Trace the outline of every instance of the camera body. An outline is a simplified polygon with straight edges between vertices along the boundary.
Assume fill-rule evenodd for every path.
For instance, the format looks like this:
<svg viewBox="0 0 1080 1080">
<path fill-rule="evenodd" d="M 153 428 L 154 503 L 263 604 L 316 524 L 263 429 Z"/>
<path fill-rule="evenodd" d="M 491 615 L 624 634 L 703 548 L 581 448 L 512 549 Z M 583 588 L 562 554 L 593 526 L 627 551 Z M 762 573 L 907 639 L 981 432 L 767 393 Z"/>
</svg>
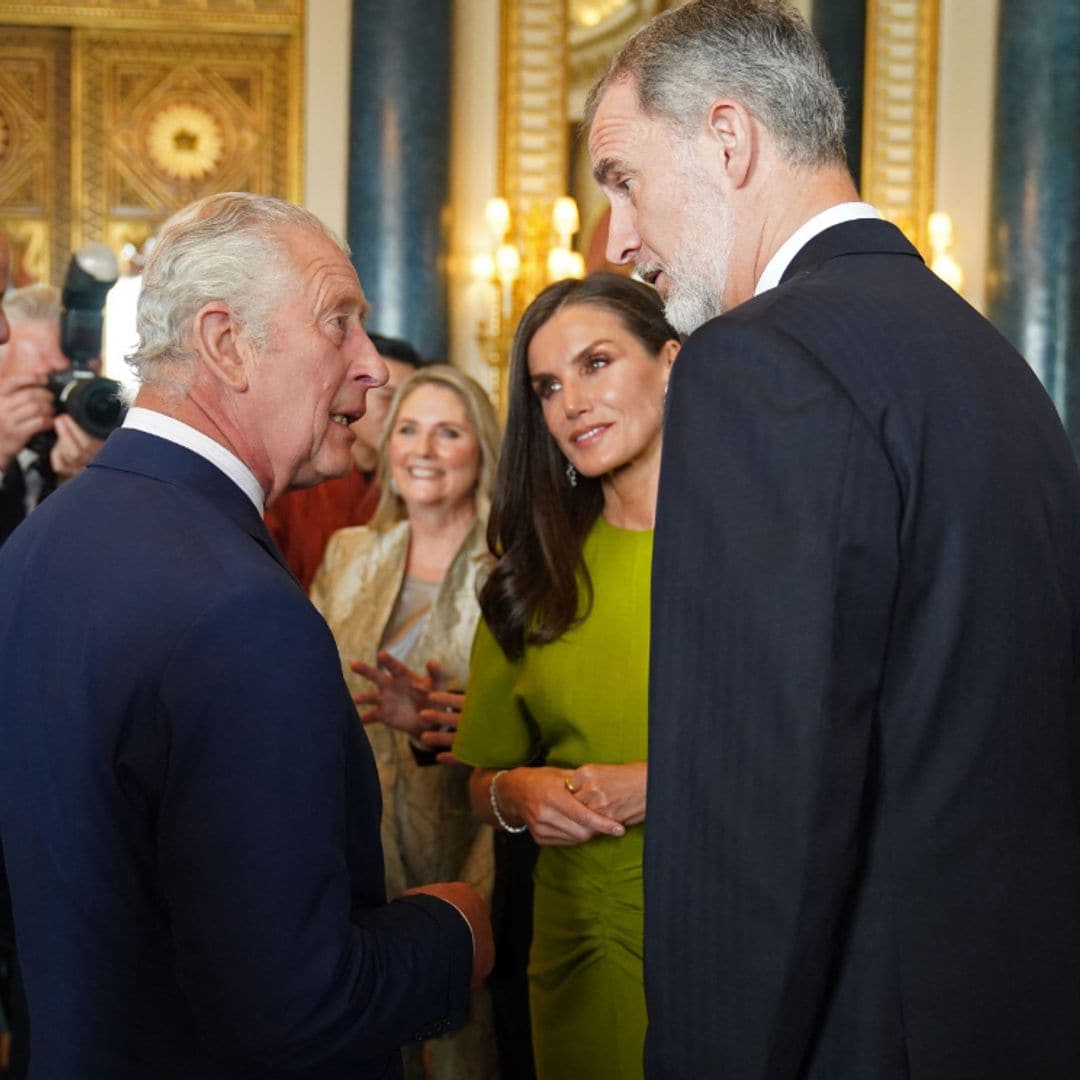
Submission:
<svg viewBox="0 0 1080 1080">
<path fill-rule="evenodd" d="M 103 440 L 122 423 L 126 410 L 121 395 L 122 387 L 119 382 L 98 375 L 90 366 L 100 355 L 102 340 L 103 310 L 107 293 L 118 278 L 115 256 L 104 244 L 88 244 L 73 255 L 63 287 L 60 333 L 60 349 L 71 362 L 70 369 L 48 376 L 48 387 L 53 395 L 56 414 L 67 413 L 91 436 Z"/>
<path fill-rule="evenodd" d="M 71 368 L 48 376 L 47 386 L 53 395 L 55 413 L 68 413 L 82 429 L 95 438 L 103 439 L 122 424 L 126 409 L 121 397 L 121 383 L 99 375 L 88 367 L 76 367 L 74 361 Z"/>
</svg>

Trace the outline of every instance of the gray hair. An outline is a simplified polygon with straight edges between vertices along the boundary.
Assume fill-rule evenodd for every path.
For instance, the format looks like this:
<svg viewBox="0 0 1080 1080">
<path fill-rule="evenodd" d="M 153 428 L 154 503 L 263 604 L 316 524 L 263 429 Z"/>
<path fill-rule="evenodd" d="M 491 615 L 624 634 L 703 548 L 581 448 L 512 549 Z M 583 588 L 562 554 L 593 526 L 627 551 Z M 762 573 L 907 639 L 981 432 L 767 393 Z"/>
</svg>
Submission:
<svg viewBox="0 0 1080 1080">
<path fill-rule="evenodd" d="M 227 303 L 249 332 L 258 348 L 266 345 L 274 311 L 290 284 L 286 234 L 295 229 L 314 231 L 327 236 L 347 254 L 347 250 L 326 226 L 308 211 L 277 198 L 238 192 L 211 195 L 178 211 L 163 226 L 144 269 L 137 311 L 138 348 L 126 358 L 143 383 L 180 388 L 189 382 L 195 357 L 188 340 L 197 314 L 206 304 L 216 301 Z"/>
<path fill-rule="evenodd" d="M 34 284 L 24 287 L 13 289 L 3 296 L 4 313 L 12 324 L 26 322 L 54 323 L 58 325 L 61 312 L 61 293 L 57 288 L 46 284 Z"/>
<path fill-rule="evenodd" d="M 417 388 L 424 385 L 442 386 L 454 391 L 463 403 L 469 422 L 480 446 L 481 462 L 474 498 L 478 518 L 486 524 L 489 515 L 501 440 L 498 418 L 487 394 L 477 381 L 455 367 L 445 364 L 427 364 L 417 370 L 399 386 L 391 403 L 379 441 L 377 477 L 380 487 L 380 499 L 369 525 L 376 530 L 385 530 L 408 516 L 403 498 L 393 488 L 388 450 L 388 444 L 403 402 Z"/>
<path fill-rule="evenodd" d="M 720 97 L 730 97 L 744 105 L 768 130 L 785 158 L 794 166 L 845 164 L 843 100 L 831 76 L 823 49 L 797 11 L 785 0 L 692 0 L 684 6 L 660 14 L 643 27 L 618 53 L 602 78 L 591 91 L 585 108 L 585 124 L 591 125 L 601 97 L 612 84 L 631 79 L 642 111 L 674 122 L 684 133 L 699 123 L 711 104 Z"/>
</svg>

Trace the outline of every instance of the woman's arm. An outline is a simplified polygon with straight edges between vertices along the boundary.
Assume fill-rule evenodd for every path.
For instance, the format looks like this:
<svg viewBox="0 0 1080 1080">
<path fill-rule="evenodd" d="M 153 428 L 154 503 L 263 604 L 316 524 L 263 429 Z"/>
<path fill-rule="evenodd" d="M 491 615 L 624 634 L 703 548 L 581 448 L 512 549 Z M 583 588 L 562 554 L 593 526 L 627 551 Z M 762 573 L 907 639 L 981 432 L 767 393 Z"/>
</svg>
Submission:
<svg viewBox="0 0 1080 1080">
<path fill-rule="evenodd" d="M 505 824 L 514 827 L 526 825 L 537 844 L 548 846 L 568 846 L 583 843 L 597 835 L 624 836 L 625 828 L 621 822 L 591 808 L 572 794 L 567 784 L 576 775 L 575 771 L 546 766 L 502 770 L 475 768 L 470 778 L 470 799 L 474 813 L 483 821 L 498 826 L 502 824 L 496 817 L 494 805 L 498 808 Z"/>
</svg>

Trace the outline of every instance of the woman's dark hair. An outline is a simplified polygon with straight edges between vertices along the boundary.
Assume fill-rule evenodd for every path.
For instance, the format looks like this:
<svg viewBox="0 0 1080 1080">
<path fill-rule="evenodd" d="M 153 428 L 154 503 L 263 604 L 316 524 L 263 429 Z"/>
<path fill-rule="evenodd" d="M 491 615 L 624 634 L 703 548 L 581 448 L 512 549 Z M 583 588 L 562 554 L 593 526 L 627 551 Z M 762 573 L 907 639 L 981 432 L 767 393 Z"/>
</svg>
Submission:
<svg viewBox="0 0 1080 1080">
<path fill-rule="evenodd" d="M 645 284 L 610 273 L 596 273 L 581 280 L 569 279 L 550 285 L 536 297 L 523 314 L 513 339 L 508 380 L 508 417 L 497 474 L 488 529 L 488 544 L 497 561 L 481 592 L 480 601 L 484 619 L 509 659 L 521 657 L 526 643 L 544 644 L 556 639 L 587 615 L 592 603 L 592 586 L 582 559 L 584 540 L 603 508 L 601 479 L 578 476 L 576 486 L 571 486 L 566 475 L 567 462 L 544 421 L 541 405 L 531 386 L 527 354 L 535 333 L 559 311 L 570 306 L 593 306 L 610 312 L 655 356 L 666 342 L 680 337 L 664 317 L 662 303 L 655 291 Z M 585 592 L 585 604 L 580 602 L 579 581 Z"/>
</svg>

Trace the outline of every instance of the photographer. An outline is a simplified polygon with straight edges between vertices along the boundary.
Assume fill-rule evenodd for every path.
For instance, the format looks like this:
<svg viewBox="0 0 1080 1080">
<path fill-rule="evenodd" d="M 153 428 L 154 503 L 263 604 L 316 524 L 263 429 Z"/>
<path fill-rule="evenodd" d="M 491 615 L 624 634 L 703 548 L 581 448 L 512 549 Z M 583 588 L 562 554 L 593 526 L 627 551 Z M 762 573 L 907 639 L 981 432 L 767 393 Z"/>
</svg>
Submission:
<svg viewBox="0 0 1080 1080">
<path fill-rule="evenodd" d="M 58 484 L 80 472 L 103 444 L 86 433 L 70 415 L 56 415 L 54 393 L 47 387 L 48 376 L 68 370 L 70 363 L 60 349 L 60 292 L 43 284 L 12 290 L 3 301 L 10 328 L 8 344 L 0 344 L 0 544 L 24 518 Z M 49 452 L 40 454 L 29 445 L 37 433 L 51 430 L 57 439 Z"/>
</svg>

